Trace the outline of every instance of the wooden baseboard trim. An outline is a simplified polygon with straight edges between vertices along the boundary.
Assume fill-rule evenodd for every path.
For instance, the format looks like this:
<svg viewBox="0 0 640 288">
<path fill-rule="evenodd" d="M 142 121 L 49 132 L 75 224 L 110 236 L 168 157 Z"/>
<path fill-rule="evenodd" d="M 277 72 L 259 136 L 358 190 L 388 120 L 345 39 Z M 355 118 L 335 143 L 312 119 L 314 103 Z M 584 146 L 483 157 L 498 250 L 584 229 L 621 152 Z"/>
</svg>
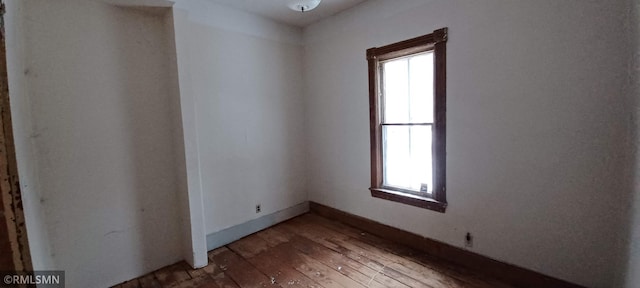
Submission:
<svg viewBox="0 0 640 288">
<path fill-rule="evenodd" d="M 395 242 L 426 253 L 459 266 L 467 268 L 502 281 L 513 286 L 525 288 L 585 288 L 582 286 L 575 284 L 530 270 L 502 262 L 447 244 L 377 222 L 320 204 L 310 201 L 310 211 L 326 218 L 338 221 L 369 233 Z"/>
</svg>

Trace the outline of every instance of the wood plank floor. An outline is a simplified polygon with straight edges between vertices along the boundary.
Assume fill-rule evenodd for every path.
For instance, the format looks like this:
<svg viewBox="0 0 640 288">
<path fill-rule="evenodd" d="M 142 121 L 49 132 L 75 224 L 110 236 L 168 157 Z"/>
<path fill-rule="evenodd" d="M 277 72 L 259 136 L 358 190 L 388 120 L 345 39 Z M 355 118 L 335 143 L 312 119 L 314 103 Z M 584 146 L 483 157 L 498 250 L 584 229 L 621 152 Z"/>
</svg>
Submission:
<svg viewBox="0 0 640 288">
<path fill-rule="evenodd" d="M 510 286 L 436 259 L 424 254 L 314 214 L 308 213 L 244 238 L 228 245 L 209 252 L 209 266 L 194 271 L 184 261 L 114 287 L 121 288 L 173 287 L 177 288 L 300 287 L 323 287 L 327 288 L 340 287 L 420 287 L 443 288 L 475 287 L 480 288 L 506 288 Z"/>
</svg>

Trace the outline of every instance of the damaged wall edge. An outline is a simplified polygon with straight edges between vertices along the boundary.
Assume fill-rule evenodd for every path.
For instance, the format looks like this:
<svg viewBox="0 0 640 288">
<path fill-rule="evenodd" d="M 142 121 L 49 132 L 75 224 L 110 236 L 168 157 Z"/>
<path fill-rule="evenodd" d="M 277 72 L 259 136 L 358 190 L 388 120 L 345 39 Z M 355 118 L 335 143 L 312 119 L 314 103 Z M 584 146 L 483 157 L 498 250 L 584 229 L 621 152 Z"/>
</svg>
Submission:
<svg viewBox="0 0 640 288">
<path fill-rule="evenodd" d="M 13 134 L 10 108 L 7 65 L 4 24 L 4 20 L 0 22 L 0 180 L 1 178 L 0 188 L 6 225 L 12 253 L 14 269 L 18 271 L 28 271 L 32 270 L 32 266 L 27 235 L 25 219 L 22 202 Z M 0 5 L 0 17 L 4 19 L 5 9 L 4 0 Z"/>
</svg>

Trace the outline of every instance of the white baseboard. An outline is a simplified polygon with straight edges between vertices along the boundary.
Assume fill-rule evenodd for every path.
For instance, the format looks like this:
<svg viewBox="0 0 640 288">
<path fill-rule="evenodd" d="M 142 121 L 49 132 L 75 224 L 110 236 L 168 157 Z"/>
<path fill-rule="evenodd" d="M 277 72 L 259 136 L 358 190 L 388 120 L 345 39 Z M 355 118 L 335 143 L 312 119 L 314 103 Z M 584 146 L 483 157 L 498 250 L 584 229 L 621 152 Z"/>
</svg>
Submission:
<svg viewBox="0 0 640 288">
<path fill-rule="evenodd" d="M 207 235 L 206 239 L 207 243 L 207 248 L 209 251 L 220 247 L 235 241 L 244 237 L 262 230 L 289 219 L 303 214 L 309 212 L 309 202 L 305 202 L 282 210 L 244 223 Z"/>
</svg>

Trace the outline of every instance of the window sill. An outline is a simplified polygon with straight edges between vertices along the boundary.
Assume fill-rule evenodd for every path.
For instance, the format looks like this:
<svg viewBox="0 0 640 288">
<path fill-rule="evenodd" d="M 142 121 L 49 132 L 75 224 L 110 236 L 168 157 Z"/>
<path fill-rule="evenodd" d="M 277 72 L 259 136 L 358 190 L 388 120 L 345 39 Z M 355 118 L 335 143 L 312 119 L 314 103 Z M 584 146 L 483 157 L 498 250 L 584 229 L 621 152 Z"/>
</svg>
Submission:
<svg viewBox="0 0 640 288">
<path fill-rule="evenodd" d="M 368 188 L 371 192 L 372 197 L 384 199 L 409 205 L 426 209 L 432 210 L 437 212 L 444 213 L 447 206 L 447 202 L 440 202 L 430 198 L 401 192 L 387 189 L 377 188 Z"/>
</svg>

